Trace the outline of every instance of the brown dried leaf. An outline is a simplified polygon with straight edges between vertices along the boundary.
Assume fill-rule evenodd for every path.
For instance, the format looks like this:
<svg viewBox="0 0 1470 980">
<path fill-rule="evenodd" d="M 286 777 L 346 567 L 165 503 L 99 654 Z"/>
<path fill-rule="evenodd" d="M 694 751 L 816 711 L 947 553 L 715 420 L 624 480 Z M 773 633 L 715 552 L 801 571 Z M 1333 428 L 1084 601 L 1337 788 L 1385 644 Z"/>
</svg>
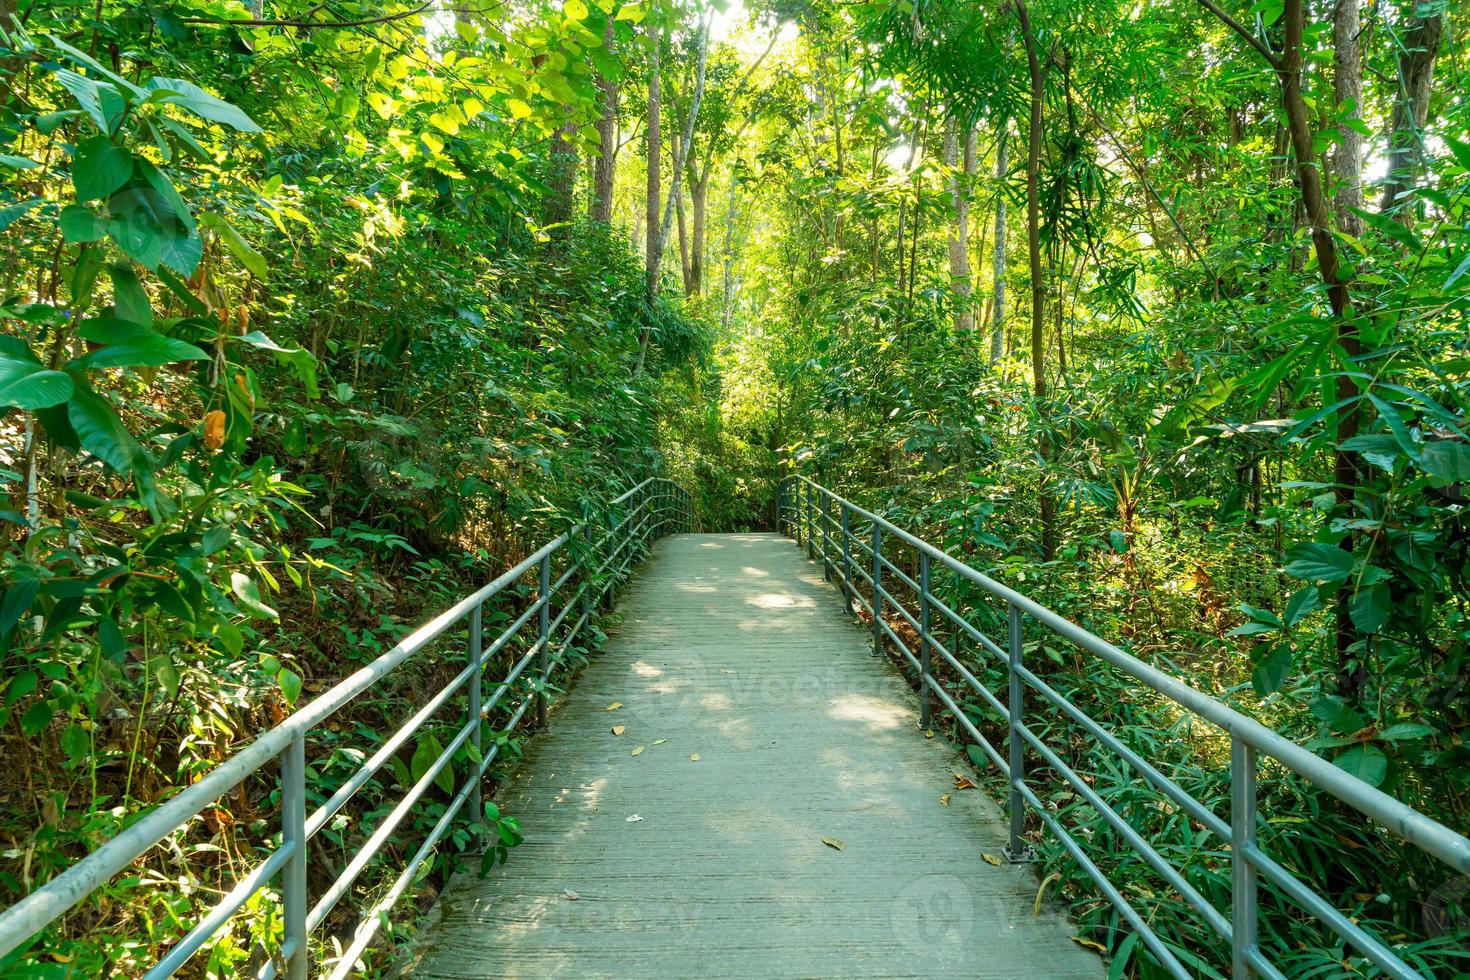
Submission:
<svg viewBox="0 0 1470 980">
<path fill-rule="evenodd" d="M 1001 858 L 988 853 L 982 853 L 982 859 L 989 864 L 997 866 L 1001 865 L 1003 862 Z"/>
<path fill-rule="evenodd" d="M 939 799 L 939 805 L 947 807 L 950 805 L 951 794 L 943 794 Z"/>
<path fill-rule="evenodd" d="M 1100 943 L 1077 936 L 1071 936 L 1072 941 L 1086 948 L 1105 955 L 1108 949 Z"/>
<path fill-rule="evenodd" d="M 645 751 L 645 746 L 639 744 L 630 754 L 635 757 L 641 754 Z"/>
<path fill-rule="evenodd" d="M 615 701 L 608 706 L 605 710 L 609 712 L 616 710 L 623 707 L 623 703 Z"/>
<path fill-rule="evenodd" d="M 211 450 L 217 450 L 221 448 L 225 437 L 226 417 L 224 412 L 219 410 L 212 410 L 206 414 L 204 422 L 204 438 L 206 446 Z"/>
<path fill-rule="evenodd" d="M 696 762 L 700 761 L 701 757 L 698 753 L 694 753 L 696 754 L 691 754 L 689 758 L 691 762 Z"/>
<path fill-rule="evenodd" d="M 959 774 L 954 774 L 955 790 L 965 790 L 977 788 L 977 784 L 972 781 L 966 776 Z"/>
<path fill-rule="evenodd" d="M 617 725 L 612 727 L 611 731 L 614 736 L 619 736 L 623 734 L 626 729 L 624 725 Z"/>
<path fill-rule="evenodd" d="M 839 851 L 843 851 L 845 846 L 842 840 L 832 837 L 825 836 L 821 838 L 821 842 L 829 847 Z"/>
</svg>

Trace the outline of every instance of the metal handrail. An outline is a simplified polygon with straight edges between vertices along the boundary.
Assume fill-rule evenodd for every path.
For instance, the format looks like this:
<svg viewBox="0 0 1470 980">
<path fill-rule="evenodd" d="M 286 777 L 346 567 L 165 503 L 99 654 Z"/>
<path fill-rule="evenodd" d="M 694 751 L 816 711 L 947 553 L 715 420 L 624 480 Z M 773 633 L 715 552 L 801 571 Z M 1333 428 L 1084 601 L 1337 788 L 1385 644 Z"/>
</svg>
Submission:
<svg viewBox="0 0 1470 980">
<path fill-rule="evenodd" d="M 283 941 L 257 975 L 268 980 L 280 971 L 291 980 L 304 980 L 310 967 L 310 936 L 453 758 L 468 743 L 479 758 L 448 807 L 383 899 L 360 918 L 353 940 L 330 975 L 344 978 L 375 936 L 384 912 L 396 902 L 467 801 L 475 799 L 472 821 L 480 821 L 482 780 L 501 745 L 481 753 L 483 721 L 534 659 L 534 691 L 512 715 L 504 731 L 513 730 L 534 704 L 538 729 L 546 724 L 546 687 L 568 648 L 591 621 L 595 609 L 611 602 L 634 561 L 664 532 L 694 527 L 693 497 L 671 479 L 649 478 L 613 500 L 607 533 L 594 546 L 591 524 L 581 524 L 551 540 L 514 567 L 415 630 L 394 647 L 299 710 L 44 885 L 0 914 L 0 958 L 11 953 L 209 806 L 276 758 L 280 760 L 282 842 L 262 863 L 252 868 L 145 976 L 149 980 L 173 975 L 278 873 L 282 874 Z M 466 618 L 470 622 L 466 666 L 424 705 L 413 713 L 325 804 L 309 815 L 306 808 L 306 737 L 329 717 Z M 309 839 L 449 700 L 466 686 L 464 724 L 313 906 L 308 904 L 306 850 Z M 537 598 L 487 649 L 483 643 L 483 606 L 533 571 L 539 573 Z M 537 638 L 482 704 L 482 677 L 486 664 L 534 619 Z M 556 581 L 560 588 L 576 573 L 578 588 L 563 600 L 561 614 L 552 622 L 551 562 L 559 552 L 570 554 L 566 573 Z M 554 652 L 552 637 L 576 603 L 580 614 Z M 595 567 L 602 544 L 617 543 Z M 574 539 L 586 543 L 584 548 L 567 548 Z"/>
<path fill-rule="evenodd" d="M 1110 827 L 1199 912 L 1208 925 L 1232 946 L 1232 977 L 1284 977 L 1257 944 L 1258 874 L 1389 975 L 1400 980 L 1425 980 L 1419 972 L 1265 853 L 1257 844 L 1256 779 L 1258 756 L 1273 760 L 1458 872 L 1470 874 L 1470 840 L 1230 707 L 1137 658 L 888 521 L 802 476 L 782 480 L 777 497 L 778 525 L 823 566 L 824 578 L 838 577 L 847 603 L 858 603 L 872 616 L 873 655 L 879 655 L 888 641 L 919 671 L 923 726 L 928 728 L 936 696 L 1005 776 L 1010 834 L 1009 857 L 1016 862 L 1032 858 L 1023 834 L 1026 809 L 1034 811 L 1173 977 L 1193 976 L 1028 785 L 1025 766 L 1027 746 L 1100 814 Z M 1028 618 L 1229 734 L 1231 741 L 1231 815 L 1228 823 L 1128 747 L 1023 664 L 1023 628 Z M 1084 732 L 1128 763 L 1139 775 L 1231 846 L 1232 906 L 1228 917 L 1210 903 L 1026 724 L 1025 695 L 1029 689 L 1060 709 Z M 1008 633 L 1004 649 L 931 593 L 931 566 L 936 563 L 1006 604 Z M 1007 691 L 994 694 L 933 636 L 929 614 L 936 609 L 1006 663 Z M 1003 756 L 981 733 L 932 674 L 931 654 L 940 654 L 1008 725 L 1007 755 Z M 882 549 L 886 536 L 910 547 L 918 558 L 918 581 L 900 571 Z M 918 632 L 920 650 L 911 651 L 884 620 L 885 607 L 896 612 Z M 919 604 L 917 615 L 904 608 L 884 585 L 885 571 L 912 588 Z M 869 525 L 870 546 L 854 533 L 853 523 Z"/>
</svg>

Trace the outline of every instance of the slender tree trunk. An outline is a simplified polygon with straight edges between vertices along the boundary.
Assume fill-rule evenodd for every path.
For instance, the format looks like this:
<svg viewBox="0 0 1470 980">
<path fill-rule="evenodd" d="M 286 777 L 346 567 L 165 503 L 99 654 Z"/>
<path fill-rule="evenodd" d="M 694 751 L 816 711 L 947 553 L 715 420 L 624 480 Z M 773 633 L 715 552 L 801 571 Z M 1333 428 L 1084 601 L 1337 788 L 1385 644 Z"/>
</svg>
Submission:
<svg viewBox="0 0 1470 980">
<path fill-rule="evenodd" d="M 684 295 L 689 295 L 691 271 L 688 226 L 683 191 L 683 180 L 676 176 L 671 181 L 671 193 L 674 198 L 678 236 L 681 279 Z M 674 132 L 671 136 L 671 148 L 673 157 L 677 160 L 682 156 L 678 141 L 678 134 Z"/>
<path fill-rule="evenodd" d="M 1007 121 L 1003 119 L 1000 124 L 997 139 L 995 170 L 996 182 L 996 205 L 992 262 L 993 283 L 992 288 L 990 363 L 994 364 L 1000 361 L 1004 353 L 1005 311 L 1006 299 L 1006 218 L 1007 200 L 1005 185 L 1008 169 L 1007 150 L 1008 146 Z"/>
<path fill-rule="evenodd" d="M 594 165 L 592 202 L 589 214 L 592 220 L 611 224 L 617 148 L 617 115 L 621 89 L 616 79 L 599 77 L 598 85 L 601 91 L 602 112 L 597 123 L 599 138 L 599 152 Z M 603 36 L 603 48 L 610 56 L 615 53 L 615 26 L 613 18 L 608 15 Z"/>
<path fill-rule="evenodd" d="M 1332 234 L 1331 214 L 1313 151 L 1314 138 L 1309 111 L 1303 93 L 1305 0 L 1287 0 L 1283 17 L 1283 49 L 1276 64 L 1303 206 L 1322 280 L 1327 289 L 1338 344 L 1350 360 L 1361 352 L 1347 283 L 1341 278 L 1336 240 Z M 1359 635 L 1350 617 L 1351 589 L 1341 589 L 1335 607 L 1338 668 L 1338 692 L 1350 700 L 1359 699 L 1366 676 L 1361 652 L 1354 649 Z M 1334 453 L 1334 478 L 1338 517 L 1348 520 L 1352 515 L 1359 476 L 1357 455 L 1339 448 Z M 1351 402 L 1336 413 L 1335 436 L 1339 445 L 1356 435 L 1358 428 L 1357 402 Z M 1359 394 L 1357 382 L 1343 371 L 1336 381 L 1337 400 L 1355 399 Z M 1355 537 L 1350 533 L 1340 542 L 1344 551 L 1354 551 Z"/>
<path fill-rule="evenodd" d="M 975 164 L 975 143 L 973 129 L 967 128 L 964 137 L 964 154 L 961 162 L 959 122 L 951 116 L 946 122 L 944 141 L 944 162 L 949 171 L 948 182 L 954 213 L 954 222 L 948 239 L 951 285 L 954 307 L 953 320 L 956 331 L 970 331 L 975 328 L 969 250 L 970 183 L 973 176 Z"/>
<path fill-rule="evenodd" d="M 686 296 L 695 297 L 702 295 L 705 265 L 707 199 L 710 174 L 710 170 L 705 170 L 703 176 L 691 182 L 690 189 L 692 212 L 692 230 L 690 264 L 690 279 L 686 292 Z"/>
<path fill-rule="evenodd" d="M 1384 184 L 1379 207 L 1382 212 L 1397 208 L 1397 219 L 1407 225 L 1413 221 L 1413 208 L 1399 205 L 1399 195 L 1412 186 L 1422 161 L 1423 146 L 1422 131 L 1426 123 L 1435 63 L 1443 30 L 1443 14 L 1437 11 L 1428 16 L 1414 18 L 1410 30 L 1406 32 L 1404 44 L 1406 52 L 1397 54 L 1399 69 L 1399 92 L 1393 108 L 1389 146 L 1388 177 Z"/>
<path fill-rule="evenodd" d="M 575 187 L 577 182 L 578 158 L 577 149 L 571 141 L 575 136 L 577 126 L 573 123 L 567 123 L 556 130 L 550 142 L 549 149 L 551 161 L 551 180 L 552 194 L 548 197 L 545 215 L 547 225 L 551 226 L 551 239 L 556 247 L 564 248 L 569 239 L 576 201 Z"/>
<path fill-rule="evenodd" d="M 660 163 L 662 139 L 660 129 L 661 100 L 660 51 L 662 40 L 662 31 L 650 17 L 648 31 L 650 46 L 648 79 L 647 120 L 645 138 L 647 168 L 646 189 L 647 234 L 645 256 L 646 291 L 648 301 L 651 306 L 657 296 L 662 247 L 659 217 L 662 201 L 660 174 Z M 647 344 L 647 329 L 644 330 L 638 365 L 641 369 Z"/>
<path fill-rule="evenodd" d="M 1333 22 L 1335 71 L 1334 76 L 1334 94 L 1339 113 L 1361 126 L 1362 90 L 1362 68 L 1358 40 L 1360 25 L 1360 0 L 1336 0 Z M 1365 206 L 1361 178 L 1363 150 L 1363 136 L 1351 125 L 1339 124 L 1340 136 L 1333 162 L 1336 181 L 1335 212 L 1338 227 L 1356 237 L 1362 237 L 1363 221 L 1358 212 Z"/>
<path fill-rule="evenodd" d="M 657 301 L 662 255 L 662 243 L 658 216 L 661 202 L 660 165 L 661 138 L 660 127 L 661 93 L 660 64 L 660 51 L 662 44 L 662 29 L 656 25 L 656 18 L 649 18 L 647 31 L 650 43 L 646 132 L 645 136 L 647 169 L 646 186 L 646 212 L 647 220 L 645 256 L 646 297 L 649 319 L 640 330 L 638 355 L 634 371 L 635 376 L 641 375 L 645 364 L 651 333 L 652 309 Z"/>
<path fill-rule="evenodd" d="M 1031 281 L 1031 355 L 1034 393 L 1039 421 L 1038 454 L 1043 462 L 1038 491 L 1041 526 L 1041 549 L 1044 560 L 1049 561 L 1054 557 L 1057 543 L 1056 510 L 1050 484 L 1051 445 L 1047 431 L 1050 415 L 1047 405 L 1048 391 L 1045 368 L 1045 338 L 1044 279 L 1040 243 L 1039 171 L 1042 139 L 1045 81 L 1027 7 L 1019 1 L 1016 7 L 1027 57 L 1030 86 L 1030 102 L 1027 156 L 1027 234 L 1029 269 Z"/>
<path fill-rule="evenodd" d="M 701 25 L 699 37 L 695 88 L 684 122 L 682 136 L 677 145 L 678 151 L 672 163 L 671 175 L 676 185 L 681 181 L 689 148 L 693 138 L 693 133 L 703 95 L 705 83 L 705 73 L 711 17 L 707 15 Z M 666 241 L 672 224 L 675 202 L 671 199 L 664 208 L 660 240 Z"/>
<path fill-rule="evenodd" d="M 729 180 L 728 198 L 723 255 L 723 298 L 721 319 L 722 327 L 728 329 L 732 318 L 734 287 L 733 269 L 734 265 L 734 229 L 736 218 L 737 189 L 738 181 L 736 176 L 732 173 Z"/>
</svg>

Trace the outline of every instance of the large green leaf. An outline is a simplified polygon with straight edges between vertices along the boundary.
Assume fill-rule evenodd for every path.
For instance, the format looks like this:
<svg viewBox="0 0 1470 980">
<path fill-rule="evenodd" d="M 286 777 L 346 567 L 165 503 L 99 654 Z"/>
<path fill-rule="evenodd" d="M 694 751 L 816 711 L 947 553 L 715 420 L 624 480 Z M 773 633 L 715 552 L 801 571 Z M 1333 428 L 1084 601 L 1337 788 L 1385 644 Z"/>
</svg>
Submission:
<svg viewBox="0 0 1470 980">
<path fill-rule="evenodd" d="M 1420 459 L 1420 467 L 1433 478 L 1450 483 L 1470 482 L 1470 445 L 1460 442 L 1443 440 L 1430 443 L 1423 448 Z"/>
<path fill-rule="evenodd" d="M 73 392 L 68 405 L 67 417 L 83 449 L 92 454 L 119 473 L 141 473 L 147 471 L 148 457 L 107 400 L 94 392 L 79 388 Z"/>
<path fill-rule="evenodd" d="M 30 211 L 46 203 L 43 198 L 36 197 L 0 208 L 0 231 L 3 231 Z"/>
<path fill-rule="evenodd" d="M 133 157 L 127 150 L 117 147 L 106 136 L 96 136 L 78 143 L 72 162 L 72 180 L 78 202 L 84 202 L 108 197 L 125 185 L 133 174 Z"/>
<path fill-rule="evenodd" d="M 241 109 L 207 92 L 193 83 L 180 79 L 156 77 L 146 82 L 146 87 L 154 92 L 150 99 L 180 106 L 207 120 L 223 124 L 242 132 L 255 133 L 261 132 L 260 127 Z"/>
<path fill-rule="evenodd" d="M 205 213 L 200 216 L 200 223 L 217 234 L 243 266 L 257 278 L 263 280 L 267 277 L 267 265 L 263 256 L 251 246 L 227 220 L 221 216 L 213 213 Z"/>
<path fill-rule="evenodd" d="M 240 605 L 254 616 L 275 620 L 279 618 L 278 613 L 272 608 L 263 603 L 257 584 L 248 576 L 239 572 L 232 572 L 231 577 L 232 591 Z"/>
<path fill-rule="evenodd" d="M 1305 542 L 1294 546 L 1286 552 L 1285 572 L 1292 576 L 1306 581 L 1321 582 L 1343 582 L 1351 575 L 1354 562 L 1353 554 L 1333 544 L 1318 542 Z"/>
<path fill-rule="evenodd" d="M 1390 589 L 1385 581 L 1370 586 L 1358 589 L 1351 598 L 1349 604 L 1349 613 L 1354 626 L 1366 633 L 1377 633 L 1387 620 L 1392 608 Z"/>
<path fill-rule="evenodd" d="M 1376 787 L 1382 784 L 1387 775 L 1389 759 L 1382 750 L 1372 744 L 1363 744 L 1347 749 L 1332 760 L 1335 765 L 1362 780 L 1370 786 Z"/>
<path fill-rule="evenodd" d="M 18 338 L 0 336 L 0 406 L 34 410 L 61 404 L 71 397 L 73 386 L 71 378 L 63 372 L 47 369 L 34 354 L 26 343 Z"/>
<path fill-rule="evenodd" d="M 192 344 L 151 331 L 147 331 L 127 338 L 118 343 L 99 348 L 71 362 L 74 367 L 90 370 L 113 367 L 136 366 L 147 366 L 154 367 L 185 360 L 209 360 L 209 354 Z"/>
</svg>

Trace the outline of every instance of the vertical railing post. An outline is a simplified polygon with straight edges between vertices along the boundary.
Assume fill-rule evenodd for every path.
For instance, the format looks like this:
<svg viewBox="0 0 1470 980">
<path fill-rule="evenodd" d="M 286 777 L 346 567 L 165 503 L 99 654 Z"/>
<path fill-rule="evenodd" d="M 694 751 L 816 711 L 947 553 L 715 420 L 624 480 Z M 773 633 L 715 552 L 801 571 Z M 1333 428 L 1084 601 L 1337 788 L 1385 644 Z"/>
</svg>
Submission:
<svg viewBox="0 0 1470 980">
<path fill-rule="evenodd" d="M 284 926 L 283 950 L 288 952 L 282 976 L 289 980 L 306 980 L 309 967 L 309 950 L 306 923 L 308 908 L 307 879 L 307 842 L 305 830 L 306 776 L 304 733 L 297 732 L 281 757 L 281 808 L 282 844 L 293 849 L 283 869 L 282 892 Z"/>
<path fill-rule="evenodd" d="M 853 607 L 853 598 L 856 592 L 853 582 L 853 572 L 851 556 L 850 512 L 845 502 L 840 506 L 841 514 L 842 554 L 843 568 L 843 593 L 845 605 L 849 612 Z"/>
<path fill-rule="evenodd" d="M 874 520 L 872 530 L 872 549 L 873 553 L 872 576 L 873 589 L 871 610 L 873 617 L 873 647 L 871 655 L 876 657 L 881 655 L 883 646 L 882 633 L 882 566 L 881 557 L 882 535 L 881 526 Z"/>
<path fill-rule="evenodd" d="M 468 692 L 467 723 L 473 726 L 471 740 L 474 747 L 473 762 L 477 769 L 483 752 L 480 718 L 481 716 L 483 667 L 481 663 L 483 636 L 483 604 L 477 604 L 471 614 L 469 627 L 468 662 L 472 669 Z M 470 822 L 474 827 L 481 823 L 484 812 L 481 781 L 477 778 L 470 800 L 474 807 Z"/>
<path fill-rule="evenodd" d="M 1248 957 L 1257 944 L 1258 906 L 1256 871 L 1249 853 L 1256 844 L 1256 761 L 1254 749 L 1237 737 L 1232 737 L 1231 762 L 1232 806 L 1231 812 L 1232 906 L 1232 978 L 1247 980 L 1256 975 Z"/>
<path fill-rule="evenodd" d="M 809 483 L 803 483 L 806 487 L 806 544 L 807 555 L 809 559 L 814 558 L 815 554 L 815 546 L 814 535 L 816 523 L 813 504 L 813 493 L 814 487 Z"/>
<path fill-rule="evenodd" d="M 593 539 L 590 521 L 583 523 L 583 553 L 581 559 L 581 574 L 579 578 L 582 587 L 581 616 L 584 620 L 582 630 L 586 631 L 591 626 L 593 611 L 594 568 Z"/>
<path fill-rule="evenodd" d="M 831 581 L 831 567 L 828 557 L 829 552 L 828 545 L 830 537 L 830 524 L 828 499 L 825 493 L 820 496 L 821 504 L 821 548 L 822 566 L 824 581 Z"/>
<path fill-rule="evenodd" d="M 1007 856 L 1010 861 L 1017 863 L 1031 861 L 1034 853 L 1024 839 L 1025 803 L 1019 788 L 1024 784 L 1025 768 L 1024 748 L 1020 732 L 1024 710 L 1024 691 L 1018 670 L 1022 663 L 1023 641 L 1023 623 L 1021 610 L 1013 604 L 1008 604 L 1008 689 L 1009 769 L 1008 810 L 1010 834 Z"/>
<path fill-rule="evenodd" d="M 619 544 L 619 534 L 621 527 L 615 504 L 609 516 L 609 533 L 606 540 L 607 566 L 604 570 L 608 576 L 605 584 L 599 595 L 604 601 L 604 608 L 611 609 L 615 603 L 617 579 L 615 565 L 615 558 Z"/>
<path fill-rule="evenodd" d="M 921 728 L 928 730 L 931 724 L 932 704 L 933 697 L 930 687 L 930 680 L 932 676 L 931 661 L 930 618 L 930 560 L 927 552 L 919 550 L 919 626 L 921 677 Z"/>
<path fill-rule="evenodd" d="M 538 673 L 540 680 L 537 693 L 536 710 L 536 725 L 538 729 L 545 728 L 547 721 L 547 707 L 548 703 L 545 690 L 550 674 L 549 633 L 551 556 L 549 552 L 540 561 L 540 582 L 539 587 L 540 603 L 538 627 Z"/>
</svg>

